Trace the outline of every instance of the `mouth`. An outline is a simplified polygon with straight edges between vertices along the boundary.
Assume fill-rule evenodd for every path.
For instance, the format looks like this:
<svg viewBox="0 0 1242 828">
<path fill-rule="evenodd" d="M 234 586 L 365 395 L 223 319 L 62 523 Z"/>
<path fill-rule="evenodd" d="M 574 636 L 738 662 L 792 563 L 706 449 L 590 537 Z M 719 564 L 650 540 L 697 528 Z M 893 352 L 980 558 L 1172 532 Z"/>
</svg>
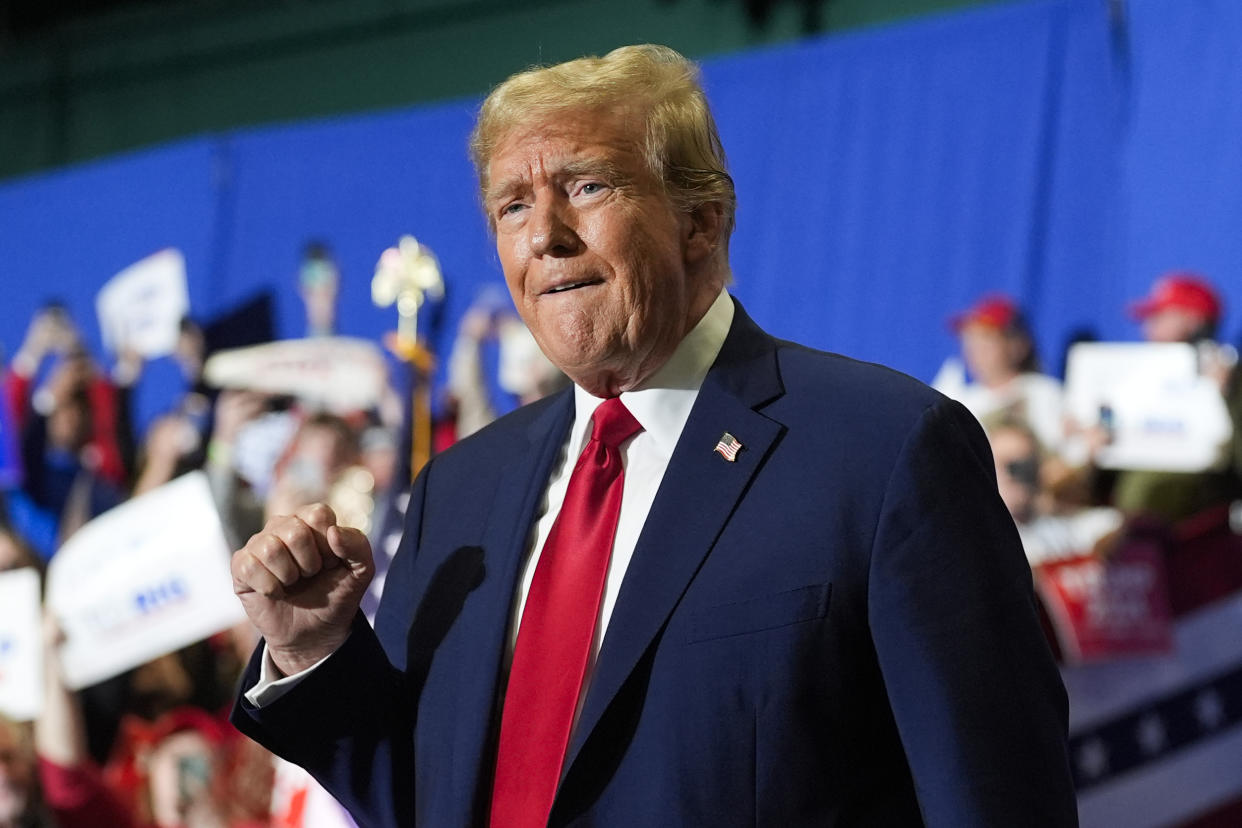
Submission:
<svg viewBox="0 0 1242 828">
<path fill-rule="evenodd" d="M 560 294 L 586 287 L 597 285 L 603 283 L 603 279 L 587 279 L 585 280 L 567 282 L 556 285 L 542 292 L 542 295 L 551 295 Z"/>
</svg>

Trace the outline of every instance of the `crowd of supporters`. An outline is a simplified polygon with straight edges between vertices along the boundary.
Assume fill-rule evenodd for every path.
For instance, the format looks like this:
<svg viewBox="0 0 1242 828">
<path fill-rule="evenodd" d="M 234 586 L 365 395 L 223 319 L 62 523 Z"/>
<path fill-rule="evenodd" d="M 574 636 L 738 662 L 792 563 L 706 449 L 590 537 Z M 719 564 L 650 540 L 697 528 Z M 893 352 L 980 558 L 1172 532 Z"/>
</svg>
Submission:
<svg viewBox="0 0 1242 828">
<path fill-rule="evenodd" d="M 27 567 L 42 571 L 65 542 L 88 521 L 193 469 L 205 472 L 228 542 L 236 549 L 272 515 L 290 513 L 310 502 L 327 501 L 345 521 L 369 532 L 381 574 L 397 545 L 411 474 L 413 367 L 393 358 L 387 398 L 367 410 L 339 411 L 249 388 L 212 389 L 203 381 L 204 337 L 197 324 L 185 319 L 173 357 L 180 369 L 182 389 L 140 435 L 135 433 L 134 398 L 145 366 L 139 355 L 124 349 L 105 364 L 91 354 L 68 311 L 54 303 L 39 310 L 3 371 L 3 394 L 12 474 L 0 482 L 0 572 Z M 17 722 L 0 714 L 0 828 L 80 828 L 350 825 L 347 816 L 303 778 L 233 730 L 226 718 L 238 674 L 258 640 L 248 622 L 76 693 L 67 687 L 57 655 L 61 632 L 49 611 L 45 633 L 45 699 L 35 722 Z M 505 304 L 488 293 L 465 317 L 448 368 L 434 435 L 438 449 L 485 424 L 506 406 L 495 399 L 498 390 L 528 401 L 564 383 Z M 321 279 L 302 288 L 310 337 L 332 334 L 334 281 Z M 500 384 L 486 376 L 499 361 Z M 376 595 L 363 605 L 374 612 Z"/>
<path fill-rule="evenodd" d="M 4 371 L 4 397 L 22 473 L 3 483 L 0 570 L 43 568 L 65 541 L 91 519 L 192 469 L 205 471 L 228 541 L 236 548 L 271 515 L 290 513 L 305 504 L 325 499 L 370 534 L 380 572 L 396 547 L 411 469 L 409 376 L 393 378 L 390 402 L 364 411 L 328 411 L 249 388 L 212 389 L 203 382 L 204 338 L 197 325 L 185 320 L 174 356 L 182 372 L 183 390 L 140 436 L 134 433 L 131 398 L 144 370 L 142 358 L 124 350 L 105 365 L 89 352 L 68 312 L 54 304 L 39 311 Z M 292 771 L 240 736 L 224 720 L 236 678 L 257 639 L 246 623 L 77 693 L 67 688 L 56 655 L 60 630 L 49 615 L 46 626 L 46 697 L 37 722 L 16 722 L 0 716 L 0 828 L 19 826 L 233 826 L 306 824 L 307 793 L 273 803 L 279 775 Z M 992 442 L 999 487 L 1033 564 L 1089 552 L 1105 555 L 1135 520 L 1180 521 L 1235 499 L 1242 491 L 1242 382 L 1228 348 L 1215 345 L 1222 304 L 1211 284 L 1190 274 L 1175 274 L 1161 281 L 1135 311 L 1148 341 L 1196 343 L 1235 421 L 1233 437 L 1214 467 L 1196 473 L 1101 469 L 1093 459 L 1111 437 L 1101 423 L 1075 423 L 1065 415 L 1061 382 L 1040 371 L 1032 334 L 1017 304 L 1002 296 L 988 296 L 953 320 L 969 377 L 940 384 L 978 416 Z M 521 401 L 533 400 L 567 382 L 546 362 L 502 297 L 487 293 L 463 318 L 453 353 L 446 362 L 447 393 L 435 441 L 440 448 L 495 418 L 493 363 L 502 388 Z M 304 286 L 310 335 L 331 334 L 332 300 L 313 288 Z"/>
<path fill-rule="evenodd" d="M 1200 274 L 1174 271 L 1155 281 L 1149 295 L 1133 303 L 1128 312 L 1145 343 L 1193 345 L 1198 362 L 1199 382 L 1212 402 L 1232 424 L 1231 434 L 1216 446 L 1216 458 L 1201 469 L 1119 468 L 1097 462 L 1115 436 L 1106 405 L 1093 422 L 1079 422 L 1070 414 L 1061 381 L 1041 371 L 1031 330 L 1020 307 L 1007 296 L 989 295 L 951 321 L 961 341 L 962 362 L 971 379 L 943 370 L 937 386 L 966 405 L 985 427 L 993 449 L 999 489 L 1016 523 L 1032 566 L 1092 553 L 1105 559 L 1136 532 L 1149 538 L 1154 530 L 1172 538 L 1178 526 L 1208 520 L 1229 525 L 1235 534 L 1242 530 L 1238 509 L 1233 506 L 1242 496 L 1242 371 L 1236 367 L 1237 349 L 1218 340 L 1224 305 L 1216 288 Z"/>
</svg>

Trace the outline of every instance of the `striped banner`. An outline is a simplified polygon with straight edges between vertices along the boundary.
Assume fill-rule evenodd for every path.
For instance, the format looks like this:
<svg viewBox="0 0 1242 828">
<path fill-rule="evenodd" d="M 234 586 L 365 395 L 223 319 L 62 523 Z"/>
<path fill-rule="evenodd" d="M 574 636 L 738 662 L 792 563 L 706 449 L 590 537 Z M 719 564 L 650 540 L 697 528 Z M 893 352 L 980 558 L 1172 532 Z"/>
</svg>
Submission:
<svg viewBox="0 0 1242 828">
<path fill-rule="evenodd" d="M 1062 671 L 1071 702 L 1071 760 L 1079 793 L 1079 811 L 1082 828 L 1156 828 L 1160 826 L 1242 826 L 1242 539 L 1230 530 L 1225 512 L 1211 526 L 1175 543 L 1168 557 L 1170 589 L 1174 597 L 1174 646 L 1168 655 L 1064 667 Z"/>
</svg>

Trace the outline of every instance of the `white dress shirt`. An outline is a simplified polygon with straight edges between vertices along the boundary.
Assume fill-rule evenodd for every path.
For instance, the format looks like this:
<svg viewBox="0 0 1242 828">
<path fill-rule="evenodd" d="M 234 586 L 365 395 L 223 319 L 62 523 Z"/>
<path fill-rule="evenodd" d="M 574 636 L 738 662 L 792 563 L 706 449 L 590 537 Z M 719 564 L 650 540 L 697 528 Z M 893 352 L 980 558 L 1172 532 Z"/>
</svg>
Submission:
<svg viewBox="0 0 1242 828">
<path fill-rule="evenodd" d="M 586 691 L 628 565 L 669 462 L 704 379 L 723 344 L 733 320 L 734 306 L 727 292 L 722 290 L 695 328 L 684 338 L 668 361 L 638 389 L 622 393 L 619 398 L 644 429 L 620 447 L 625 475 L 620 513 L 582 693 Z M 590 437 L 591 417 L 602 400 L 575 386 L 575 418 L 560 458 L 552 471 L 531 541 L 530 552 L 522 570 L 511 623 L 506 663 L 511 659 L 524 606 L 543 546 L 561 509 L 575 462 Z M 260 707 L 275 701 L 319 665 L 283 679 L 265 652 L 259 682 L 245 694 L 248 701 Z"/>
</svg>

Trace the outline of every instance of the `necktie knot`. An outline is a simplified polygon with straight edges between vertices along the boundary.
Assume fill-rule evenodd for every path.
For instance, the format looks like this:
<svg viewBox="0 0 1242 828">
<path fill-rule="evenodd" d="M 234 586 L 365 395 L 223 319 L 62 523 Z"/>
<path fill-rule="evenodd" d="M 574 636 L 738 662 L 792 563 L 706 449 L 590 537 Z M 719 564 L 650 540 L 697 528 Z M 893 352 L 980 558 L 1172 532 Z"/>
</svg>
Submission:
<svg viewBox="0 0 1242 828">
<path fill-rule="evenodd" d="M 617 448 L 628 439 L 642 430 L 642 426 L 628 410 L 619 398 L 611 398 L 606 400 L 597 407 L 593 415 L 593 427 L 592 438 L 612 448 Z"/>
</svg>

